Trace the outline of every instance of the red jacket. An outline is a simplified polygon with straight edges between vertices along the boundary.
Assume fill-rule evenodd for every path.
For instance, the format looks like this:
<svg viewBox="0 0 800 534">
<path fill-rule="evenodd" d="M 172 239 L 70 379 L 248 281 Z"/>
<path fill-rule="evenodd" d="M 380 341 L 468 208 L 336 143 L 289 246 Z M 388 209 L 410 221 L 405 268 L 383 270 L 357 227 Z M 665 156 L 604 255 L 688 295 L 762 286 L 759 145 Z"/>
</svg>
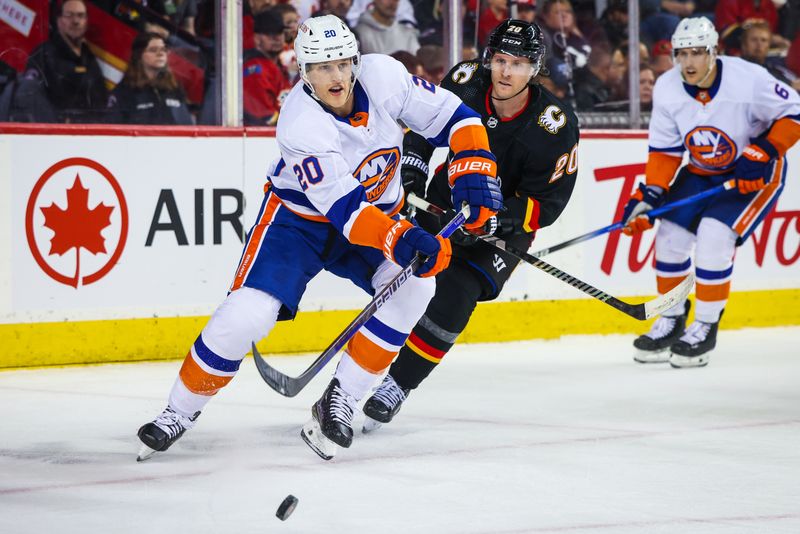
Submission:
<svg viewBox="0 0 800 534">
<path fill-rule="evenodd" d="M 282 69 L 273 61 L 269 59 L 255 49 L 245 51 L 244 60 L 243 89 L 244 121 L 245 125 L 271 126 L 277 122 L 278 113 L 284 98 L 288 95 L 291 85 Z"/>
</svg>

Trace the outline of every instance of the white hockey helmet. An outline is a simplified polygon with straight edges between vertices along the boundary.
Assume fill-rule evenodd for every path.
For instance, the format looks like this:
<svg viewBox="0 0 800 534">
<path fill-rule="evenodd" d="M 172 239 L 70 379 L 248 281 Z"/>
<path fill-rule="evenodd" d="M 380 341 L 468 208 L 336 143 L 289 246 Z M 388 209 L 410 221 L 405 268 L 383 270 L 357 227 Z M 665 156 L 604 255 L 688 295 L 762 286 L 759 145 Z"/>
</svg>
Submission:
<svg viewBox="0 0 800 534">
<path fill-rule="evenodd" d="M 679 23 L 671 38 L 671 42 L 673 51 L 680 49 L 700 47 L 705 48 L 710 52 L 714 50 L 718 43 L 718 34 L 714 27 L 713 23 L 706 17 L 692 17 L 682 19 Z"/>
<path fill-rule="evenodd" d="M 307 19 L 299 26 L 297 36 L 294 42 L 294 48 L 301 77 L 306 84 L 313 90 L 307 76 L 307 65 L 343 59 L 352 58 L 352 82 L 354 83 L 358 76 L 360 69 L 360 56 L 357 39 L 353 33 L 343 21 L 334 15 L 326 15 Z"/>
</svg>

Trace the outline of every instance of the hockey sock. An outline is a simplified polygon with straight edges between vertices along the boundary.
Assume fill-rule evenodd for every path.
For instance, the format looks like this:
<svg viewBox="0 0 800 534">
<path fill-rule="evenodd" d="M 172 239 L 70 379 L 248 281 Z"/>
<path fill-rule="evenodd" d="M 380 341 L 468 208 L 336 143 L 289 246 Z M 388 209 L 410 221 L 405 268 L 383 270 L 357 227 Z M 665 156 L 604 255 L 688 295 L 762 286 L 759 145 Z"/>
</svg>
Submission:
<svg viewBox="0 0 800 534">
<path fill-rule="evenodd" d="M 277 299 L 260 290 L 245 287 L 232 292 L 215 311 L 211 318 L 188 352 L 170 394 L 169 403 L 176 411 L 188 417 L 200 410 L 223 387 L 229 383 L 238 370 L 244 355 L 248 352 L 252 340 L 259 340 L 267 335 L 275 323 L 281 304 Z"/>
<path fill-rule="evenodd" d="M 655 245 L 657 289 L 660 295 L 666 293 L 681 283 L 691 270 L 692 264 L 690 256 L 695 240 L 695 235 L 678 225 L 667 220 L 662 220 L 657 233 Z M 666 317 L 676 317 L 684 314 L 685 306 L 685 301 L 681 301 L 671 308 L 665 311 L 662 315 Z"/>
<path fill-rule="evenodd" d="M 425 313 L 413 330 L 390 369 L 390 374 L 402 389 L 415 389 L 434 369 L 453 345 L 466 326 L 481 294 L 481 285 L 478 279 L 479 274 L 458 262 L 437 277 L 436 292 Z"/>
<path fill-rule="evenodd" d="M 696 298 L 695 320 L 707 323 L 715 323 L 719 320 L 721 313 L 725 306 L 730 292 L 730 281 L 733 269 L 733 259 L 738 235 L 727 225 L 715 219 L 703 218 L 698 227 L 697 236 L 696 265 Z"/>
</svg>

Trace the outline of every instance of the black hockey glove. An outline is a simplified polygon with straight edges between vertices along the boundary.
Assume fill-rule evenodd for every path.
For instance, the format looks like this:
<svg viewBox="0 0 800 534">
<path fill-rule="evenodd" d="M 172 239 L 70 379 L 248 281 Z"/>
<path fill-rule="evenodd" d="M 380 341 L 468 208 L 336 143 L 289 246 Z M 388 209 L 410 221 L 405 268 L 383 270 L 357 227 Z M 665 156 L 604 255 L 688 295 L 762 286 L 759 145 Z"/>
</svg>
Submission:
<svg viewBox="0 0 800 534">
<path fill-rule="evenodd" d="M 497 229 L 494 235 L 503 239 L 507 239 L 517 234 L 525 232 L 523 228 L 524 217 L 527 209 L 527 200 L 519 197 L 511 197 L 504 200 L 504 205 L 505 209 L 497 213 Z"/>
<path fill-rule="evenodd" d="M 401 168 L 400 172 L 405 199 L 410 193 L 414 193 L 418 198 L 424 198 L 428 175 L 428 165 L 421 156 L 412 151 L 408 151 L 401 157 Z M 407 201 L 404 207 L 404 212 L 407 208 Z"/>
</svg>

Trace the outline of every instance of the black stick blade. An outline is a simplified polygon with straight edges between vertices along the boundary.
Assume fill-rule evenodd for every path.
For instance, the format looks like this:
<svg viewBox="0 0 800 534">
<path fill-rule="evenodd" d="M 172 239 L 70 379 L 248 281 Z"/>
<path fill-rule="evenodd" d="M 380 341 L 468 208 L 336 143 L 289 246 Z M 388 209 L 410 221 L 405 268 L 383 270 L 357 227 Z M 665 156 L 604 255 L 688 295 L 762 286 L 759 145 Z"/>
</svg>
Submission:
<svg viewBox="0 0 800 534">
<path fill-rule="evenodd" d="M 258 371 L 264 381 L 274 390 L 287 397 L 294 397 L 300 391 L 293 382 L 295 380 L 282 373 L 268 364 L 259 353 L 253 341 L 252 346 L 253 357 Z"/>
</svg>

